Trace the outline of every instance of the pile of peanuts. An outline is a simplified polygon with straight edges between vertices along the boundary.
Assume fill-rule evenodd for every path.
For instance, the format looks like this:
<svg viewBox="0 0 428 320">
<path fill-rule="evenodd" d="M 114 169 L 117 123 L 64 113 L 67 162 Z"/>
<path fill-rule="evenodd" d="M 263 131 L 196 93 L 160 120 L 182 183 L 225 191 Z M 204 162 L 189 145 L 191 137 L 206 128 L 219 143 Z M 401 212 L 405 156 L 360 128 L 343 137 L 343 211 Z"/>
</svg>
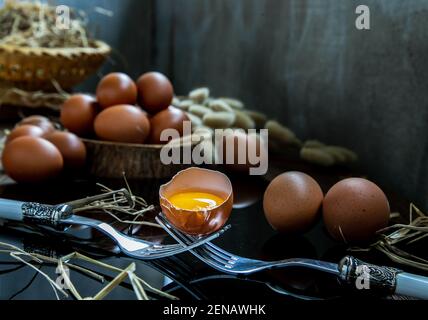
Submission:
<svg viewBox="0 0 428 320">
<path fill-rule="evenodd" d="M 304 160 L 308 162 L 322 166 L 328 167 L 336 165 L 345 164 L 352 164 L 358 162 L 358 155 L 354 152 L 346 148 L 338 146 L 334 146 L 326 145 L 320 141 L 314 140 L 310 140 L 305 143 L 300 151 L 300 157 Z"/>
<path fill-rule="evenodd" d="M 305 161 L 314 164 L 327 167 L 342 164 L 352 164 L 358 160 L 358 156 L 351 150 L 337 146 L 329 146 L 315 140 L 308 141 L 304 143 L 300 140 L 292 130 L 274 120 L 269 120 L 265 114 L 247 109 L 242 101 L 231 98 L 213 98 L 209 88 L 199 88 L 192 91 L 186 96 L 175 97 L 172 104 L 186 113 L 192 123 L 193 130 L 198 133 L 208 134 L 215 129 L 269 129 L 269 149 L 273 152 L 281 152 L 284 148 L 289 147 L 299 148 L 300 152 L 300 157 Z"/>
</svg>

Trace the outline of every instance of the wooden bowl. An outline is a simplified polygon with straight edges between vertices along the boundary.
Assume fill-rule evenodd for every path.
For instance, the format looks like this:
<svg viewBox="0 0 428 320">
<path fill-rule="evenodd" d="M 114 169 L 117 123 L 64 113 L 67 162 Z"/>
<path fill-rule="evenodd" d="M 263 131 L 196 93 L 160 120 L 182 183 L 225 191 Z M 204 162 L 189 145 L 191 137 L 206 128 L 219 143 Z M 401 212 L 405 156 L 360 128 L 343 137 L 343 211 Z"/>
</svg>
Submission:
<svg viewBox="0 0 428 320">
<path fill-rule="evenodd" d="M 172 177 L 180 171 L 191 167 L 191 165 L 165 165 L 161 163 L 160 156 L 161 151 L 164 145 L 155 145 L 133 144 L 109 142 L 94 140 L 82 139 L 87 148 L 88 156 L 88 164 L 91 174 L 97 177 L 104 178 L 122 178 L 125 172 L 127 179 L 137 179 L 154 178 L 159 179 Z"/>
</svg>

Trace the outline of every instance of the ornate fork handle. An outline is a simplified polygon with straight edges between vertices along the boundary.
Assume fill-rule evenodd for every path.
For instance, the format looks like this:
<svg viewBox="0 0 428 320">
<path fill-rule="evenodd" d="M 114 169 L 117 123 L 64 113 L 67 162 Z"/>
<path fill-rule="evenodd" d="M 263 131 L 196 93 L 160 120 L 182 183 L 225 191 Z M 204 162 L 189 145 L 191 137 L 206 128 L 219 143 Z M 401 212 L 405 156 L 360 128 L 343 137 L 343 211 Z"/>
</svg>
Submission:
<svg viewBox="0 0 428 320">
<path fill-rule="evenodd" d="M 379 266 L 366 263 L 352 257 L 345 257 L 341 262 L 339 266 L 339 278 L 345 283 L 360 290 L 369 290 L 376 293 L 388 295 L 394 294 L 418 298 L 421 299 L 428 299 L 428 278 L 423 276 L 402 272 L 401 270 L 389 267 Z"/>
<path fill-rule="evenodd" d="M 29 202 L 24 202 L 2 199 L 0 199 L 0 218 L 8 220 L 16 221 L 33 223 L 41 225 L 45 225 L 57 227 L 61 220 L 69 218 L 73 215 L 73 210 L 71 206 L 67 205 L 62 205 L 52 206 Z"/>
<path fill-rule="evenodd" d="M 397 275 L 402 272 L 397 269 L 389 267 L 378 266 L 366 263 L 353 257 L 347 256 L 339 263 L 339 276 L 342 281 L 351 286 L 357 287 L 359 289 L 367 289 L 374 290 L 381 294 L 385 294 L 387 295 L 396 293 L 397 283 Z"/>
<path fill-rule="evenodd" d="M 55 228 L 59 224 L 61 220 L 69 218 L 73 215 L 73 211 L 71 207 L 67 205 L 49 206 L 36 203 L 22 203 L 22 209 L 23 221 L 26 222 L 42 225 L 54 226 Z"/>
</svg>

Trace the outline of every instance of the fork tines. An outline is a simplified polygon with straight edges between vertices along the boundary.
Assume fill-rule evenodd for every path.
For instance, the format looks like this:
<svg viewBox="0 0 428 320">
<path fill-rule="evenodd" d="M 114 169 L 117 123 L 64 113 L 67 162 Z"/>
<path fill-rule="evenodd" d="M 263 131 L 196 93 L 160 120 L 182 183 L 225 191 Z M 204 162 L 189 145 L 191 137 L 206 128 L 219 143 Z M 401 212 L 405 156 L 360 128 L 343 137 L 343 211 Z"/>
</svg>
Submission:
<svg viewBox="0 0 428 320">
<path fill-rule="evenodd" d="M 227 267 L 235 260 L 233 256 L 225 251 L 221 249 L 209 242 L 206 242 L 205 244 L 198 247 L 189 251 L 202 261 L 210 265 L 215 264 L 219 264 L 223 267 Z M 179 243 L 184 246 L 191 246 L 199 239 L 193 236 L 187 235 L 178 230 L 171 225 L 164 216 L 162 213 L 156 219 L 159 224 L 164 228 L 167 233 Z M 232 227 L 229 225 L 219 231 L 221 235 Z"/>
</svg>

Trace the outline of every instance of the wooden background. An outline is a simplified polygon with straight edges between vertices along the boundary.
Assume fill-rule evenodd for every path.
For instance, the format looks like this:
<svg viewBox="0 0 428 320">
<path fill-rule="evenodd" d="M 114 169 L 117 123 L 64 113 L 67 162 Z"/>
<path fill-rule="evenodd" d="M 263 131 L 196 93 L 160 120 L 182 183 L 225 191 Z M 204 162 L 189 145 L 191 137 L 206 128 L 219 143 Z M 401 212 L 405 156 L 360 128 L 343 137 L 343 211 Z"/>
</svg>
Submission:
<svg viewBox="0 0 428 320">
<path fill-rule="evenodd" d="M 354 149 L 361 155 L 363 168 L 375 179 L 398 190 L 424 208 L 428 208 L 428 95 L 428 2 L 424 0 L 368 0 L 362 1 L 371 8 L 371 31 L 358 31 L 355 27 L 355 8 L 363 2 L 350 0 L 115 0 L 65 0 L 58 2 L 74 5 L 88 12 L 92 30 L 101 38 L 111 43 L 119 54 L 115 54 L 116 65 L 111 65 L 103 70 L 124 70 L 135 76 L 145 71 L 156 69 L 165 72 L 173 81 L 178 94 L 182 94 L 197 86 L 204 85 L 211 87 L 215 95 L 229 95 L 241 98 L 252 108 L 264 111 L 270 116 L 287 124 L 303 138 L 317 138 L 333 144 L 340 144 Z M 112 10 L 114 17 L 103 16 L 95 11 L 96 6 Z M 92 79 L 81 88 L 88 91 L 94 90 L 96 80 Z"/>
</svg>

